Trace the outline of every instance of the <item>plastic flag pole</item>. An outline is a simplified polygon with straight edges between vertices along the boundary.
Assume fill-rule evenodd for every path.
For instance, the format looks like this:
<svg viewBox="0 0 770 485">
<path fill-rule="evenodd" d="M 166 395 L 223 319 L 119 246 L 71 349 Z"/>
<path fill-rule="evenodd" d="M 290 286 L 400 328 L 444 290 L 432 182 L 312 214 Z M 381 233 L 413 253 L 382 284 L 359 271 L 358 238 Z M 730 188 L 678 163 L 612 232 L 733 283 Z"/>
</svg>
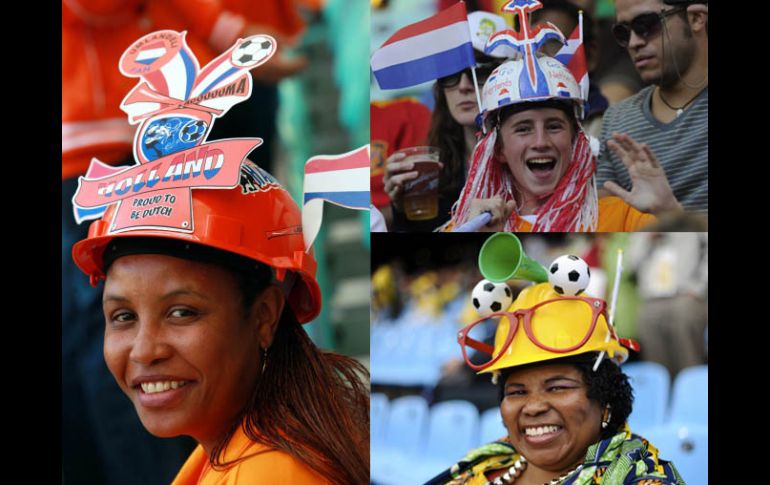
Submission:
<svg viewBox="0 0 770 485">
<path fill-rule="evenodd" d="M 477 232 L 486 225 L 488 224 L 492 217 L 491 212 L 485 211 L 472 219 L 461 226 L 458 227 L 451 232 Z"/>
<path fill-rule="evenodd" d="M 623 250 L 618 248 L 617 253 L 617 258 L 615 279 L 611 298 L 610 315 L 610 325 L 614 327 L 614 316 L 616 308 L 617 296 L 618 298 L 620 280 L 622 273 L 622 264 Z"/>
<path fill-rule="evenodd" d="M 611 298 L 610 307 L 609 324 L 614 330 L 614 317 L 622 272 L 622 262 L 623 250 L 618 248 L 615 277 Z M 594 372 L 597 370 L 603 357 L 604 357 L 605 351 L 601 351 L 593 367 Z M 605 343 L 609 341 L 611 335 L 609 332 L 605 339 Z"/>
<path fill-rule="evenodd" d="M 477 101 L 479 112 L 480 115 L 482 112 L 482 107 L 479 89 L 478 82 L 475 69 L 475 66 L 472 66 L 471 69 L 473 79 L 474 89 Z M 485 124 L 482 119 L 482 133 L 486 135 L 486 128 Z"/>
</svg>

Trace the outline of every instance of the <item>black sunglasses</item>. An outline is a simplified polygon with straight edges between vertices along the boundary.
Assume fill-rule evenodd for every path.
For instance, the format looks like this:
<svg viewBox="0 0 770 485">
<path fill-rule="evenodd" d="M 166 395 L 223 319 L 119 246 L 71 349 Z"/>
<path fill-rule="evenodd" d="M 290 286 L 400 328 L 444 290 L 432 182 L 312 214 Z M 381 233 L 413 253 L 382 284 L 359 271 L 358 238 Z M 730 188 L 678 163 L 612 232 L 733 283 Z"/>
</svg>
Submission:
<svg viewBox="0 0 770 485">
<path fill-rule="evenodd" d="M 613 25 L 611 30 L 614 37 L 620 46 L 625 48 L 628 47 L 632 30 L 638 36 L 642 38 L 646 41 L 660 34 L 665 17 L 685 10 L 686 6 L 682 7 L 676 7 L 659 13 L 655 12 L 651 12 L 638 15 L 628 23 L 618 23 Z"/>
<path fill-rule="evenodd" d="M 446 77 L 439 78 L 437 82 L 441 88 L 451 88 L 456 86 L 460 83 L 461 77 L 464 73 L 468 76 L 469 80 L 473 79 L 470 67 Z M 475 66 L 477 78 L 480 85 L 484 84 L 498 64 L 494 63 L 487 63 L 483 64 L 479 64 Z"/>
</svg>

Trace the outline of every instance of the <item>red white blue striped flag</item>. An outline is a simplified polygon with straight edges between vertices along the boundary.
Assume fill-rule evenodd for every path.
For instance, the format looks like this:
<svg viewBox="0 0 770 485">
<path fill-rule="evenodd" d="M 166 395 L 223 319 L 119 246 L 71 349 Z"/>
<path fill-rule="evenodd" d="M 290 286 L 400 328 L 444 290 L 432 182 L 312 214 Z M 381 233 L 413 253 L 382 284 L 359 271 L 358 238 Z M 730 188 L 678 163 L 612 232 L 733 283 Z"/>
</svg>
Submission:
<svg viewBox="0 0 770 485">
<path fill-rule="evenodd" d="M 382 89 L 397 89 L 419 84 L 453 74 L 474 65 L 475 61 L 466 9 L 464 2 L 459 2 L 429 18 L 402 28 L 394 34 L 372 55 L 371 64 L 374 75 Z"/>
<path fill-rule="evenodd" d="M 573 75 L 580 86 L 581 90 L 581 96 L 584 101 L 588 101 L 589 83 L 589 79 L 585 54 L 582 36 L 582 12 L 580 12 L 579 19 L 579 23 L 567 39 L 564 46 L 560 49 L 554 57 L 565 65 Z"/>
<path fill-rule="evenodd" d="M 302 215 L 303 234 L 307 251 L 310 248 L 320 228 L 323 212 L 323 202 L 327 201 L 340 206 L 360 210 L 368 210 L 370 205 L 370 167 L 369 144 L 360 148 L 337 156 L 321 155 L 310 158 L 305 165 L 304 191 Z"/>
</svg>

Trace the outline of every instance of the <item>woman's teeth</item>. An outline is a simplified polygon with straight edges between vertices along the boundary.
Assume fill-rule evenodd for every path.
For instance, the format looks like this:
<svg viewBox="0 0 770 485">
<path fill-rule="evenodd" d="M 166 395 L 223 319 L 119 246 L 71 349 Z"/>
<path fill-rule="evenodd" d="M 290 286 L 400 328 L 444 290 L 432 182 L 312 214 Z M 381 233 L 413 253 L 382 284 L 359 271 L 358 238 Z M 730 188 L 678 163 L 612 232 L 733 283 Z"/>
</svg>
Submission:
<svg viewBox="0 0 770 485">
<path fill-rule="evenodd" d="M 525 428 L 525 434 L 528 436 L 541 436 L 544 434 L 553 433 L 557 432 L 560 428 L 559 426 L 552 425 L 548 426 L 536 427 L 529 428 Z"/>
<path fill-rule="evenodd" d="M 185 385 L 187 381 L 161 381 L 157 382 L 145 382 L 140 384 L 141 387 L 144 393 L 149 394 L 161 392 L 166 391 L 170 389 L 176 389 Z"/>
</svg>

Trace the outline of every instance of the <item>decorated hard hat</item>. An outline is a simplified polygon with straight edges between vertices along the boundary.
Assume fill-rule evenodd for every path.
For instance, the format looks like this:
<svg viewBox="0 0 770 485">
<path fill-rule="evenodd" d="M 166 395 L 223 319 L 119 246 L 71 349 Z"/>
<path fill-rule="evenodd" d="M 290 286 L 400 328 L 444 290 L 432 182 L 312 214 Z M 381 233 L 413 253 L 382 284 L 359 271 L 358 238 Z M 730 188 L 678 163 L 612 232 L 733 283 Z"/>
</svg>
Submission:
<svg viewBox="0 0 770 485">
<path fill-rule="evenodd" d="M 562 100 L 574 103 L 577 117 L 583 119 L 583 95 L 573 73 L 559 60 L 539 53 L 539 49 L 551 40 L 562 44 L 566 42 L 564 35 L 550 22 L 535 26 L 529 26 L 529 13 L 542 7 L 539 2 L 528 0 L 512 0 L 503 6 L 503 11 L 516 15 L 520 20 L 518 30 L 508 29 L 499 30 L 489 37 L 484 52 L 502 54 L 512 59 L 498 67 L 487 80 L 482 91 L 482 112 L 485 122 L 490 123 L 492 119 L 491 113 L 503 107 L 513 104 L 551 100 Z"/>
<path fill-rule="evenodd" d="M 628 350 L 623 346 L 612 328 L 607 322 L 606 305 L 603 300 L 583 297 L 564 297 L 557 293 L 549 283 L 540 283 L 523 289 L 507 311 L 511 313 L 529 313 L 529 315 L 520 317 L 517 329 L 512 339 L 508 339 L 511 326 L 509 317 L 500 318 L 495 335 L 493 356 L 501 356 L 492 364 L 480 372 L 486 372 L 577 355 L 604 351 L 608 357 L 620 364 L 628 359 Z"/>
<path fill-rule="evenodd" d="M 502 64 L 495 69 L 485 83 L 482 92 L 482 111 L 485 123 L 491 123 L 491 113 L 506 106 L 520 103 L 535 102 L 550 100 L 563 100 L 570 103 L 574 103 L 578 117 L 582 118 L 583 103 L 580 88 L 571 72 L 559 60 L 546 56 L 531 56 L 537 78 L 537 83 L 534 87 L 529 76 L 526 57 L 518 60 L 510 60 Z"/>
<path fill-rule="evenodd" d="M 539 50 L 554 40 L 565 45 L 565 37 L 552 23 L 529 26 L 529 13 L 543 6 L 537 0 L 510 0 L 502 8 L 503 12 L 513 13 L 519 20 L 519 29 L 507 29 L 496 32 L 488 38 L 485 53 L 504 54 L 511 59 L 497 67 L 486 80 L 481 95 L 481 112 L 478 120 L 485 134 L 476 145 L 470 160 L 469 177 L 452 211 L 451 225 L 461 231 L 480 222 L 472 216 L 471 206 L 474 200 L 498 195 L 506 202 L 519 203 L 519 187 L 507 166 L 499 160 L 498 130 L 501 119 L 501 108 L 516 106 L 511 112 L 540 108 L 558 108 L 574 114 L 577 126 L 568 168 L 552 191 L 542 198 L 544 203 L 538 210 L 537 219 L 531 228 L 532 232 L 555 232 L 594 231 L 597 224 L 598 198 L 593 180 L 599 143 L 591 141 L 579 122 L 584 116 L 588 93 L 588 83 L 580 37 L 571 36 L 568 45 L 557 52 L 555 58 L 540 54 Z M 502 223 L 505 231 L 520 230 L 521 215 L 516 210 Z"/>
<path fill-rule="evenodd" d="M 114 238 L 147 237 L 175 239 L 198 244 L 233 253 L 261 262 L 273 268 L 279 281 L 285 280 L 287 270 L 299 276 L 286 297 L 299 323 L 306 323 L 319 314 L 321 306 L 320 289 L 315 277 L 317 264 L 312 251 L 305 253 L 300 210 L 288 192 L 268 173 L 247 160 L 241 170 L 242 183 L 234 189 L 216 190 L 191 190 L 192 232 L 187 233 L 142 227 L 112 234 L 110 228 L 115 226 L 118 206 L 114 205 L 108 208 L 101 219 L 90 224 L 88 237 L 73 246 L 73 255 L 76 265 L 94 280 L 104 277 L 103 254 Z"/>
<path fill-rule="evenodd" d="M 304 240 L 302 216 L 296 203 L 273 177 L 246 158 L 247 154 L 263 141 L 257 138 L 206 141 L 214 120 L 251 94 L 251 76 L 249 70 L 266 62 L 275 52 L 276 40 L 266 35 L 257 35 L 242 39 L 201 69 L 194 54 L 186 44 L 185 33 L 165 30 L 145 35 L 127 48 L 120 60 L 120 70 L 125 76 L 138 78 L 138 83 L 126 96 L 121 105 L 131 124 L 138 125 L 134 146 L 135 165 L 128 167 L 111 167 L 94 160 L 85 176 L 80 178 L 73 204 L 77 221 L 92 220 L 87 238 L 73 245 L 73 258 L 80 269 L 90 276 L 92 283 L 105 276 L 104 254 L 113 240 L 129 238 L 151 238 L 182 241 L 239 255 L 270 266 L 286 293 L 287 301 L 299 323 L 308 322 L 318 315 L 321 305 L 320 289 L 315 278 L 316 263 L 312 250 Z"/>
</svg>

